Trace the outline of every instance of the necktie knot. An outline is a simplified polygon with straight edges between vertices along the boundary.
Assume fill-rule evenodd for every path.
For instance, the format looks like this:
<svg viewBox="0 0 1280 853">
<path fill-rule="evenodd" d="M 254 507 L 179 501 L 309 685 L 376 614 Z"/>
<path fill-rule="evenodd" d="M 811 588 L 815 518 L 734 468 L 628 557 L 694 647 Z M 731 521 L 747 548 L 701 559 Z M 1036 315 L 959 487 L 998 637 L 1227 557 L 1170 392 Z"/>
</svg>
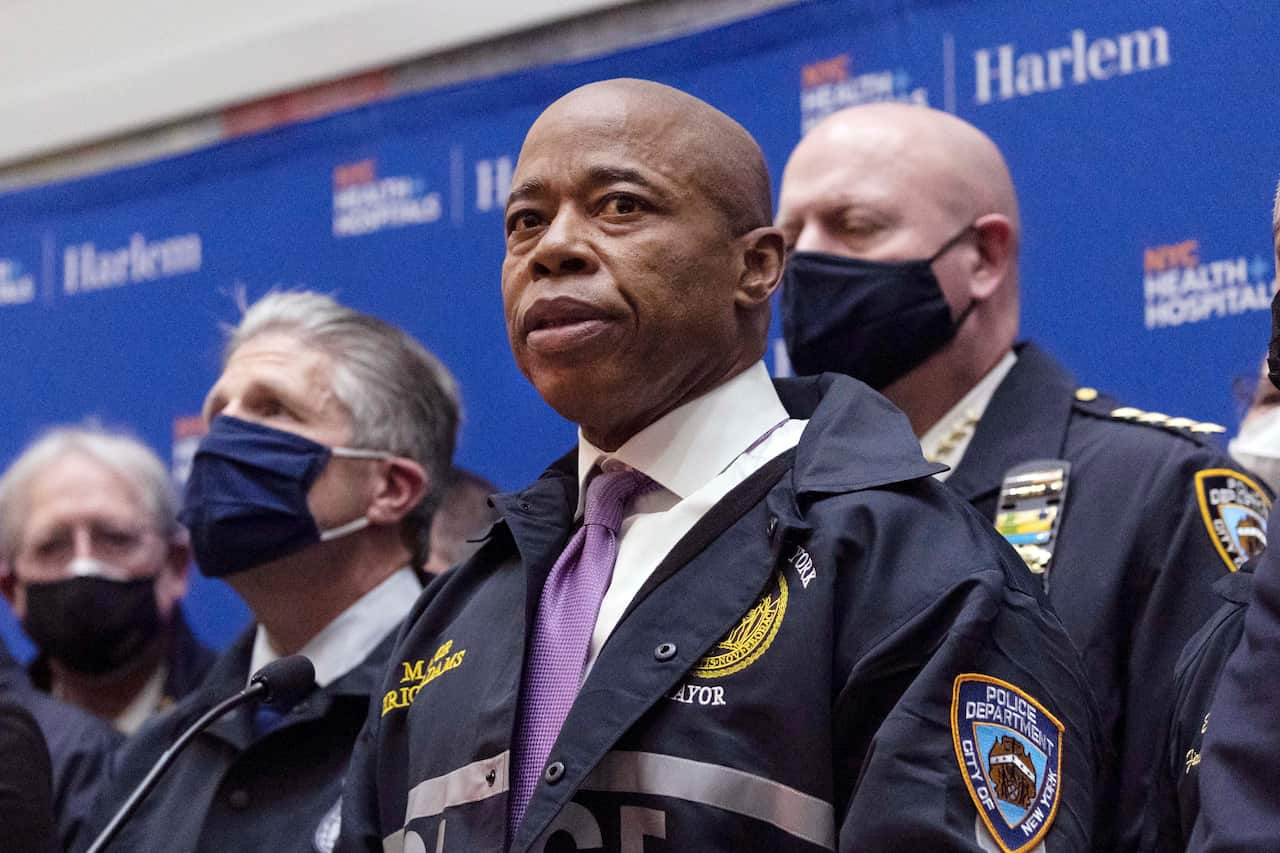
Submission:
<svg viewBox="0 0 1280 853">
<path fill-rule="evenodd" d="M 631 501 L 640 495 L 657 488 L 658 484 L 640 471 L 625 469 L 616 471 L 603 471 L 592 478 L 588 483 L 583 520 L 584 525 L 602 525 L 617 535 L 627 507 Z"/>
</svg>

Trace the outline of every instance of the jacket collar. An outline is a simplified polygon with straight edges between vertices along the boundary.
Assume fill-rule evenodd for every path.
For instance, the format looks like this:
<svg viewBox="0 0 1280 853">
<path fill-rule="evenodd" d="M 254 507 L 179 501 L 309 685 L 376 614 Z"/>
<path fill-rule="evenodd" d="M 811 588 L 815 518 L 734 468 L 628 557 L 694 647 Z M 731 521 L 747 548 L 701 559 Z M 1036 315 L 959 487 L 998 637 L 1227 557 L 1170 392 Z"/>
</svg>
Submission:
<svg viewBox="0 0 1280 853">
<path fill-rule="evenodd" d="M 1019 358 L 1009 374 L 997 389 L 961 461 L 947 481 L 947 485 L 972 503 L 999 490 L 1005 473 L 1014 466 L 1033 459 L 1060 458 L 1064 447 L 1077 382 L 1059 363 L 1033 343 L 1025 342 L 1015 347 Z"/>
<path fill-rule="evenodd" d="M 809 420 L 797 447 L 793 479 L 795 494 L 850 492 L 919 479 L 945 470 L 945 466 L 926 461 L 905 415 L 882 396 L 863 383 L 845 376 L 829 373 L 813 377 L 774 380 L 779 395 L 791 418 Z"/>
<path fill-rule="evenodd" d="M 829 373 L 817 376 L 774 380 L 775 390 L 791 418 L 809 420 L 796 450 L 792 481 L 795 494 L 850 492 L 919 479 L 945 470 L 945 466 L 925 461 L 906 416 L 878 392 L 850 377 Z M 533 553 L 562 545 L 565 532 L 572 525 L 577 499 L 577 453 L 574 449 L 556 461 L 532 484 L 520 492 L 495 495 L 490 499 L 502 518 L 485 538 L 489 538 L 502 526 L 509 528 L 527 565 L 538 565 Z"/>
</svg>

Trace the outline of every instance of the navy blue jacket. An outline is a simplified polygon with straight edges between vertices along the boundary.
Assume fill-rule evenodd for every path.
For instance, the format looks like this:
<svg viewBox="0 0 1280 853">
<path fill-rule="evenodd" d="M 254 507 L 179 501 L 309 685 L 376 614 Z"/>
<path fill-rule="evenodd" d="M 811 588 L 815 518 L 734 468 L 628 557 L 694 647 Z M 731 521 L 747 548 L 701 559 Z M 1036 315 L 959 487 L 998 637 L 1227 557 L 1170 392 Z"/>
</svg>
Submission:
<svg viewBox="0 0 1280 853">
<path fill-rule="evenodd" d="M 0 697 L 19 704 L 32 714 L 42 733 L 51 758 L 53 789 L 53 807 L 62 849 L 71 849 L 82 837 L 85 819 L 91 809 L 106 778 L 111 755 L 123 738 L 117 731 L 96 716 L 53 698 L 33 688 L 22 668 L 4 646 L 0 643 Z"/>
<path fill-rule="evenodd" d="M 60 849 L 53 811 L 51 760 L 41 730 L 29 711 L 20 704 L 4 697 L 0 697 L 0 787 L 0 836 L 4 841 L 5 849 L 27 853 L 57 853 Z"/>
<path fill-rule="evenodd" d="M 1141 848 L 1150 853 L 1184 850 L 1189 842 L 1193 826 L 1200 809 L 1200 775 L 1204 736 L 1210 723 L 1212 702 L 1227 661 L 1237 645 L 1244 629 L 1244 616 L 1252 586 L 1254 562 L 1250 561 L 1236 573 L 1224 576 L 1214 586 L 1222 601 L 1218 611 L 1189 641 L 1176 666 L 1174 703 L 1169 712 L 1161 762 L 1145 817 L 1148 823 Z"/>
<path fill-rule="evenodd" d="M 252 709 L 242 707 L 219 720 L 192 741 L 109 847 L 113 851 L 190 851 L 264 853 L 329 853 L 335 843 L 343 773 L 385 666 L 394 638 L 389 635 L 356 669 L 305 698 L 272 729 L 255 734 Z M 111 781 L 98 801 L 86 842 L 94 838 L 169 745 L 208 709 L 246 686 L 255 629 L 252 625 L 219 659 L 203 684 L 169 711 L 151 720 L 116 754 Z"/>
<path fill-rule="evenodd" d="M 791 416 L 810 419 L 799 444 L 730 492 L 676 545 L 634 599 L 585 680 L 510 849 L 638 851 L 974 851 L 995 849 L 976 803 L 987 802 L 987 818 L 1028 827 L 1011 850 L 1037 849 L 1039 832 L 1051 853 L 1089 850 L 1096 757 L 1095 714 L 1077 655 L 1016 556 L 984 520 L 935 480 L 903 415 L 860 382 L 830 375 L 776 383 Z M 349 851 L 505 851 L 509 770 L 526 639 L 546 575 L 573 530 L 578 484 L 572 452 L 523 492 L 494 498 L 501 515 L 476 556 L 426 589 L 398 639 L 382 695 L 355 753 L 344 793 L 342 849 Z M 1025 734 L 1032 720 L 1041 749 L 990 722 L 996 716 Z M 1015 805 L 993 796 L 984 771 L 1006 782 Z"/>
<path fill-rule="evenodd" d="M 1243 633 L 1223 668 L 1205 728 L 1200 765 L 1200 807 L 1187 849 L 1196 853 L 1220 851 L 1235 853 L 1273 853 L 1280 848 L 1280 550 L 1272 547 L 1258 559 L 1251 592 L 1243 618 Z"/>
<path fill-rule="evenodd" d="M 1140 412 L 1090 389 L 1081 390 L 1064 368 L 1032 343 L 1017 347 L 1018 361 L 996 391 L 963 458 L 946 483 L 993 521 L 1004 472 L 1022 463 L 1045 458 L 1066 459 L 1072 466 L 1059 536 L 1048 575 L 1048 597 L 1083 657 L 1101 711 L 1104 740 L 1115 750 L 1100 793 L 1098 850 L 1131 851 L 1139 844 L 1144 810 L 1163 751 L 1160 722 L 1173 700 L 1174 668 L 1182 648 L 1220 605 L 1212 586 L 1247 557 L 1220 544 L 1213 532 L 1212 487 L 1239 472 L 1234 462 L 1205 436 L 1167 423 L 1193 423 Z M 1265 502 L 1266 496 L 1242 474 L 1233 481 Z"/>
</svg>

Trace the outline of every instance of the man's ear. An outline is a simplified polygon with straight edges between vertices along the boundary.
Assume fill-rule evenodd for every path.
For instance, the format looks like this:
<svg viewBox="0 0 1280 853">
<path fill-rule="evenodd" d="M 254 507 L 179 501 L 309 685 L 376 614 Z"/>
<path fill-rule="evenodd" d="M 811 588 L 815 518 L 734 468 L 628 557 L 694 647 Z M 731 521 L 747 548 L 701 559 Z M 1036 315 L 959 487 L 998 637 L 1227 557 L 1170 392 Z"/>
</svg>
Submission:
<svg viewBox="0 0 1280 853">
<path fill-rule="evenodd" d="M 978 218 L 973 225 L 976 236 L 977 255 L 971 272 L 970 297 L 980 301 L 990 298 L 1008 278 L 1016 261 L 1017 248 L 1013 225 L 1003 214 L 991 213 Z"/>
<path fill-rule="evenodd" d="M 740 237 L 738 241 L 742 251 L 742 270 L 735 295 L 735 301 L 740 308 L 754 308 L 769 302 L 780 283 L 786 256 L 785 240 L 780 229 L 769 226 L 755 229 Z"/>
<path fill-rule="evenodd" d="M 396 525 L 422 501 L 431 485 L 429 476 L 423 467 L 413 460 L 401 457 L 395 457 L 380 463 L 383 469 L 380 486 L 366 515 L 373 524 Z"/>
</svg>

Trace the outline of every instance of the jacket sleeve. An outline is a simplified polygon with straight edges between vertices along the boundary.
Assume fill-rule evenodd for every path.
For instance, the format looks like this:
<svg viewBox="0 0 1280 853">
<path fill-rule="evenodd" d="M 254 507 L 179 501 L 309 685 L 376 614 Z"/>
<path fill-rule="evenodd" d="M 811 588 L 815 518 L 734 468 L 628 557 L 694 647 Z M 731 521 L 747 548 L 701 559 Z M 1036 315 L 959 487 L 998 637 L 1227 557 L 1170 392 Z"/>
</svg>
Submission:
<svg viewBox="0 0 1280 853">
<path fill-rule="evenodd" d="M 864 548 L 886 587 L 913 583 L 915 606 L 894 614 L 901 595 L 889 589 L 877 614 L 865 620 L 846 619 L 838 640 L 849 673 L 836 698 L 834 721 L 840 851 L 985 851 L 1071 853 L 1089 851 L 1099 750 L 1096 711 L 1076 650 L 1023 571 L 1015 572 L 1013 551 L 974 515 L 966 535 L 950 534 L 962 522 L 927 515 L 915 521 L 936 527 L 938 535 L 889 534 L 872 536 Z M 880 620 L 884 628 L 862 641 L 858 624 Z M 926 563 L 929 552 L 941 566 L 937 572 Z M 979 566 L 965 572 L 962 563 Z"/>
<path fill-rule="evenodd" d="M 1156 853 L 1185 849 L 1200 804 L 1199 787 L 1204 734 L 1208 726 L 1211 704 L 1227 660 L 1243 633 L 1244 602 L 1252 579 L 1251 570 L 1221 578 L 1215 587 L 1223 590 L 1226 601 L 1209 621 L 1187 644 L 1176 666 L 1173 695 L 1155 764 L 1155 777 L 1143 815 L 1144 826 L 1140 849 L 1145 853 Z"/>
<path fill-rule="evenodd" d="M 1277 817 L 1276 791 L 1280 789 L 1280 696 L 1275 685 L 1280 684 L 1280 552 L 1271 548 L 1260 557 L 1244 622 L 1244 635 L 1228 659 L 1214 698 L 1205 730 L 1200 771 L 1200 810 L 1191 834 L 1189 851 L 1231 851 L 1241 853 L 1280 850 L 1280 821 Z"/>
</svg>

